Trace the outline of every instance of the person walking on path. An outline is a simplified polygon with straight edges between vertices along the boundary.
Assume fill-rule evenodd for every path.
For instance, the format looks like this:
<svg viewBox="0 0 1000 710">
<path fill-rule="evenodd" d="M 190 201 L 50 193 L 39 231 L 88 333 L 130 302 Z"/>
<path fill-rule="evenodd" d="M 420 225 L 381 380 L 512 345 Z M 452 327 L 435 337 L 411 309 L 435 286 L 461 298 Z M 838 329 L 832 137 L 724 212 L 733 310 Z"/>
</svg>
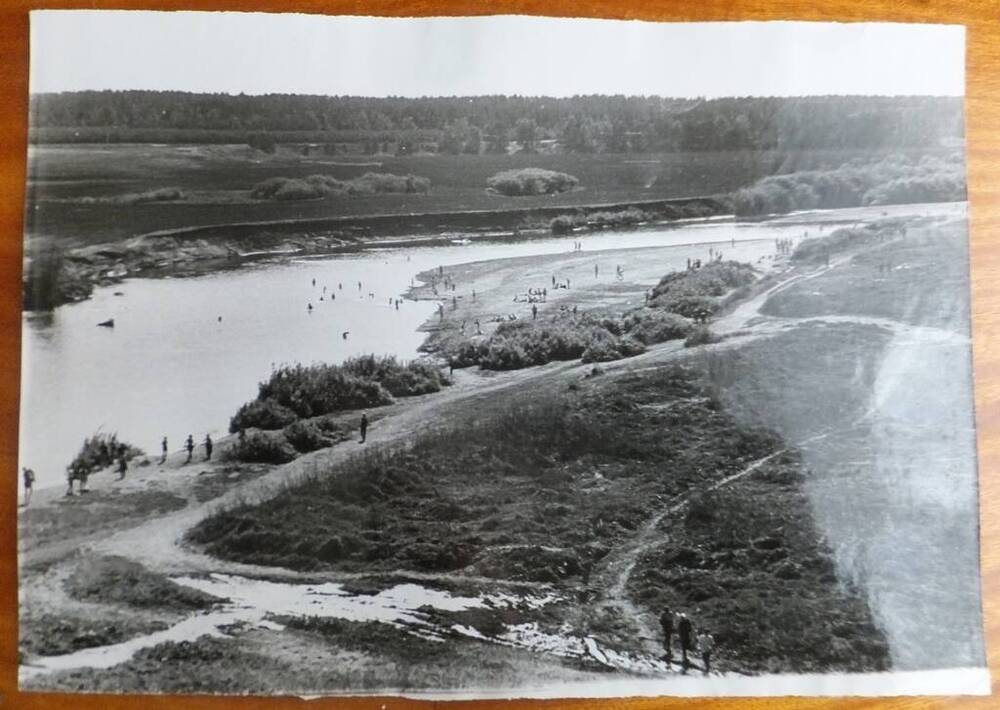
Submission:
<svg viewBox="0 0 1000 710">
<path fill-rule="evenodd" d="M 206 456 L 205 460 L 207 461 L 211 459 L 213 448 L 213 443 L 211 438 L 209 434 L 206 434 L 204 444 L 206 452 Z"/>
<path fill-rule="evenodd" d="M 368 426 L 368 419 L 366 413 L 363 413 L 361 418 L 360 427 L 360 437 L 361 435 L 360 443 L 365 443 Z"/>
<path fill-rule="evenodd" d="M 538 309 L 536 304 L 532 304 L 532 317 L 534 321 L 537 317 L 537 315 Z"/>
<path fill-rule="evenodd" d="M 168 439 L 165 435 L 162 439 L 161 446 L 162 453 L 161 458 L 159 464 L 164 464 L 167 458 L 168 454 Z"/>
<path fill-rule="evenodd" d="M 677 626 L 677 630 L 680 642 L 682 654 L 682 667 L 685 671 L 689 666 L 688 653 L 692 645 L 692 637 L 693 629 L 692 624 L 685 613 L 681 613 L 679 619 Z"/>
<path fill-rule="evenodd" d="M 711 656 L 715 645 L 714 639 L 708 629 L 704 629 L 697 637 L 698 647 L 700 651 L 703 663 L 703 672 L 706 676 L 710 671 Z"/>
<path fill-rule="evenodd" d="M 195 446 L 194 444 L 193 435 L 189 434 L 186 440 L 185 447 L 187 451 L 188 455 L 185 464 L 191 462 Z"/>
<path fill-rule="evenodd" d="M 660 617 L 660 623 L 663 634 L 663 644 L 665 652 L 664 659 L 668 664 L 672 662 L 672 638 L 674 631 L 674 614 L 666 607 Z"/>
<path fill-rule="evenodd" d="M 118 466 L 119 480 L 123 480 L 125 478 L 128 468 L 126 457 L 123 453 L 119 458 Z"/>
<path fill-rule="evenodd" d="M 26 507 L 30 504 L 30 500 L 33 489 L 33 484 L 35 479 L 35 475 L 32 469 L 23 466 L 22 471 L 24 490 L 24 506 Z"/>
</svg>

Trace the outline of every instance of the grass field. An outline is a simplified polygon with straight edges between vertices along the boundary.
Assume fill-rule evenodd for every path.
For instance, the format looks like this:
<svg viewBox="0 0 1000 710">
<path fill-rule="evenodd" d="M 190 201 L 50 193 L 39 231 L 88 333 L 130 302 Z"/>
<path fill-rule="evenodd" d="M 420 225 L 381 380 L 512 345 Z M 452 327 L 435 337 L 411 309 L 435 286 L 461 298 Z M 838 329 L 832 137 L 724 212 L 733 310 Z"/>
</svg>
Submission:
<svg viewBox="0 0 1000 710">
<path fill-rule="evenodd" d="M 47 236 L 80 244 L 108 242 L 155 230 L 207 224 L 360 215 L 587 204 L 694 196 L 729 192 L 775 172 L 836 166 L 855 157 L 870 158 L 871 154 L 845 151 L 630 154 L 447 155 L 308 157 L 282 151 L 272 157 L 245 146 L 121 144 L 115 145 L 47 145 L 30 147 L 26 231 L 29 237 Z M 280 203 L 248 200 L 251 187 L 269 178 L 323 174 L 347 181 L 370 171 L 426 177 L 431 183 L 430 194 L 387 194 L 368 196 L 333 196 L 326 199 Z M 487 179 L 503 170 L 537 167 L 568 173 L 579 179 L 578 189 L 551 196 L 507 197 L 486 192 Z M 124 205 L 116 199 L 174 187 L 184 192 L 184 199 Z"/>
</svg>

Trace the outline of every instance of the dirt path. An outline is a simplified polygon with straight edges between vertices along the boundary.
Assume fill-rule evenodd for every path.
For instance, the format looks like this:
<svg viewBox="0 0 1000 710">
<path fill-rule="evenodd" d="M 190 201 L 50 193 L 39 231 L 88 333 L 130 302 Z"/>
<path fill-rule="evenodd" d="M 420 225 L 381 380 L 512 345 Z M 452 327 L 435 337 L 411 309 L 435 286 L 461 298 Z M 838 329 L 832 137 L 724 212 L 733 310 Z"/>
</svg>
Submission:
<svg viewBox="0 0 1000 710">
<path fill-rule="evenodd" d="M 606 603 L 619 609 L 623 618 L 628 619 L 636 626 L 637 638 L 641 640 L 643 651 L 657 656 L 661 649 L 659 624 L 653 612 L 640 610 L 629 598 L 626 590 L 632 573 L 641 555 L 652 548 L 670 540 L 669 536 L 658 529 L 666 518 L 680 512 L 688 505 L 693 495 L 719 489 L 752 474 L 769 461 L 784 453 L 783 449 L 754 461 L 740 471 L 697 491 L 693 491 L 646 521 L 635 536 L 628 542 L 612 550 L 601 562 L 601 568 L 597 575 L 597 586 L 605 590 L 604 599 Z"/>
</svg>

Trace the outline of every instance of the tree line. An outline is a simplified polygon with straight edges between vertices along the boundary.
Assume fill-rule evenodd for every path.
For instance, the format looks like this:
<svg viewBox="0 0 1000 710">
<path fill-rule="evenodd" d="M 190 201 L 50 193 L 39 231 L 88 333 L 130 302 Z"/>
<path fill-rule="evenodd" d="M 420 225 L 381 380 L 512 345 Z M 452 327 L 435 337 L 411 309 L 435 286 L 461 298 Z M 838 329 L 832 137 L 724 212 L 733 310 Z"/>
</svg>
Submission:
<svg viewBox="0 0 1000 710">
<path fill-rule="evenodd" d="M 212 135 L 250 133 L 301 134 L 316 139 L 354 134 L 362 143 L 367 135 L 385 136 L 422 134 L 432 138 L 442 153 L 502 153 L 515 141 L 520 150 L 531 152 L 551 143 L 567 153 L 608 152 L 907 148 L 935 146 L 965 136 L 961 98 L 920 96 L 886 97 L 859 96 L 747 97 L 708 99 L 592 95 L 561 98 L 512 96 L 385 98 L 270 94 L 261 96 L 153 91 L 88 91 L 31 95 L 30 120 L 36 142 L 72 141 L 74 133 L 56 129 L 75 129 L 79 136 L 125 141 L 151 135 L 186 143 L 194 131 L 204 140 Z"/>
</svg>

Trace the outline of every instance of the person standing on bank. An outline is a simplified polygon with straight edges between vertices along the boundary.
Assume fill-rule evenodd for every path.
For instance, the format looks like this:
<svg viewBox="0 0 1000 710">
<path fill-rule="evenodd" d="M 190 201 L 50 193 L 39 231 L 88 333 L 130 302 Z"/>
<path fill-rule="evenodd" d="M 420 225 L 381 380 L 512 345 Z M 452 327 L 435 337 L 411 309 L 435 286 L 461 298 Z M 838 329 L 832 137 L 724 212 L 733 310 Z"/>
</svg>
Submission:
<svg viewBox="0 0 1000 710">
<path fill-rule="evenodd" d="M 672 662 L 672 638 L 674 631 L 674 617 L 669 608 L 665 608 L 660 617 L 660 623 L 663 633 L 663 644 L 665 652 L 664 659 L 668 664 Z"/>
<path fill-rule="evenodd" d="M 119 476 L 119 480 L 123 480 L 125 478 L 128 468 L 127 461 L 125 455 L 121 454 L 119 458 L 118 470 Z"/>
<path fill-rule="evenodd" d="M 164 436 L 161 443 L 162 455 L 159 463 L 162 464 L 166 461 L 168 453 L 168 437 Z"/>
<path fill-rule="evenodd" d="M 700 651 L 703 663 L 703 672 L 706 676 L 710 671 L 710 667 L 711 655 L 714 649 L 715 643 L 714 639 L 708 629 L 704 629 L 697 637 L 698 647 Z"/>
<path fill-rule="evenodd" d="M 185 445 L 188 455 L 185 463 L 190 463 L 192 459 L 193 453 L 195 447 L 193 437 L 190 433 L 186 441 Z"/>
<path fill-rule="evenodd" d="M 691 622 L 685 614 L 681 612 L 677 627 L 682 653 L 682 667 L 685 671 L 689 666 L 688 653 L 692 645 L 692 638 L 693 628 Z"/>
<path fill-rule="evenodd" d="M 27 507 L 30 503 L 30 499 L 32 494 L 35 475 L 32 469 L 23 466 L 22 471 L 24 490 L 24 506 Z"/>
<path fill-rule="evenodd" d="M 206 434 L 205 440 L 204 444 L 206 452 L 206 456 L 205 460 L 207 461 L 211 459 L 213 448 L 213 443 L 211 438 L 209 434 Z"/>
<path fill-rule="evenodd" d="M 366 413 L 363 413 L 361 418 L 360 427 L 360 437 L 361 435 L 360 443 L 365 443 L 368 426 L 368 419 Z"/>
</svg>

